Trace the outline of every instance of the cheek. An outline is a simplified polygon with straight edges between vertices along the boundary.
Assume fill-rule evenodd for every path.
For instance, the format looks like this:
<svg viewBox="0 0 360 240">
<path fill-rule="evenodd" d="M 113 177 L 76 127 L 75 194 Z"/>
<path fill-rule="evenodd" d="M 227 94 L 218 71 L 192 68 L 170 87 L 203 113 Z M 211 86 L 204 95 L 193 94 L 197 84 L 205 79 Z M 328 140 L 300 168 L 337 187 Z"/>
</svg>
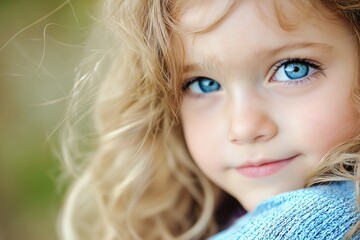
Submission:
<svg viewBox="0 0 360 240">
<path fill-rule="evenodd" d="M 210 145 L 211 141 L 210 136 L 211 134 L 209 130 L 211 128 L 207 122 L 196 121 L 197 119 L 192 118 L 190 119 L 182 119 L 183 123 L 183 129 L 186 143 L 190 153 L 194 160 L 199 166 L 203 165 L 212 149 Z M 208 164 L 212 164 L 209 161 Z"/>
<path fill-rule="evenodd" d="M 358 129 L 358 114 L 350 101 L 345 101 L 340 104 L 337 102 L 323 101 L 316 104 L 313 104 L 301 112 L 302 118 L 299 119 L 303 122 L 298 124 L 299 140 L 301 144 L 308 147 L 313 153 L 322 157 L 326 153 L 336 146 L 357 135 Z"/>
<path fill-rule="evenodd" d="M 203 114 L 198 113 L 188 106 L 184 106 L 181 110 L 181 117 L 182 125 L 186 143 L 189 151 L 192 157 L 195 162 L 205 173 L 209 171 L 209 169 L 216 168 L 220 161 L 217 161 L 217 153 L 216 148 L 219 144 L 220 134 L 219 134 L 221 130 L 219 129 L 221 126 L 215 116 L 209 117 L 209 114 Z"/>
</svg>

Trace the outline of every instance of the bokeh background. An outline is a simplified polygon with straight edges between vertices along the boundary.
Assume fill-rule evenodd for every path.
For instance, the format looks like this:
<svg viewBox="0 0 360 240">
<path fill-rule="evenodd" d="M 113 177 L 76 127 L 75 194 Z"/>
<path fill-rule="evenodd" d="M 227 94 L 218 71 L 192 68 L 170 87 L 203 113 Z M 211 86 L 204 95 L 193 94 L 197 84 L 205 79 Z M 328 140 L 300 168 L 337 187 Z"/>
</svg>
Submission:
<svg viewBox="0 0 360 240">
<path fill-rule="evenodd" d="M 61 165 L 55 153 L 58 146 L 58 126 L 64 117 L 66 103 L 66 98 L 73 83 L 75 69 L 82 55 L 88 34 L 96 14 L 95 0 L 0 0 L 0 155 L 0 240 L 51 240 L 56 239 L 56 221 L 63 194 L 65 184 L 61 180 Z"/>
</svg>

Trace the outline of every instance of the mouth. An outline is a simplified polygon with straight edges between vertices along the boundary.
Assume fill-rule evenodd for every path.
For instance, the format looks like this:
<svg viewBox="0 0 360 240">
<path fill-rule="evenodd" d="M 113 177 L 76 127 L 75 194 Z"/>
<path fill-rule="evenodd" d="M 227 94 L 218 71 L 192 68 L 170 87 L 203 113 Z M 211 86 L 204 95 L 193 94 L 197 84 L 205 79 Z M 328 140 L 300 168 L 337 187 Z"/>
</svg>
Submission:
<svg viewBox="0 0 360 240">
<path fill-rule="evenodd" d="M 257 163 L 251 163 L 242 165 L 236 168 L 236 169 L 240 174 L 249 178 L 260 178 L 270 176 L 280 171 L 293 161 L 298 155 L 296 155 L 285 159 L 264 161 L 260 161 Z"/>
</svg>

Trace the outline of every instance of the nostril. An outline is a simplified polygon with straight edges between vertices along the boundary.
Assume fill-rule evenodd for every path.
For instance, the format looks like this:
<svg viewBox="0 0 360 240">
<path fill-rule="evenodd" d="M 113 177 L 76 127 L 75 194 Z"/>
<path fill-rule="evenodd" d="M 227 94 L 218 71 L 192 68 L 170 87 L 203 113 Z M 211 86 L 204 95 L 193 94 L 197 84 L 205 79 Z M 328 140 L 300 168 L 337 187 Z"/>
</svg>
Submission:
<svg viewBox="0 0 360 240">
<path fill-rule="evenodd" d="M 275 136 L 277 135 L 278 131 L 276 124 L 268 119 L 268 120 L 261 123 L 260 122 L 254 126 L 248 126 L 239 124 L 233 125 L 231 125 L 228 131 L 227 136 L 230 142 L 236 144 L 249 144 L 257 142 L 262 142 L 267 141 L 271 139 Z"/>
</svg>

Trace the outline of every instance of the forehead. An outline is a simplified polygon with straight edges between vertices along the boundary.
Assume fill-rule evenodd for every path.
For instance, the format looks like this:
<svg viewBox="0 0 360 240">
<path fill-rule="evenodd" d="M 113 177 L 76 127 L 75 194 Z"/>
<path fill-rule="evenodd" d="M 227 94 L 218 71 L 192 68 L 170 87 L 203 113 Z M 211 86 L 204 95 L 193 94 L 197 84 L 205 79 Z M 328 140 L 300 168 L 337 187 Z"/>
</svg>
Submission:
<svg viewBox="0 0 360 240">
<path fill-rule="evenodd" d="M 180 19 L 181 24 L 186 30 L 190 30 L 195 29 L 194 30 L 205 27 L 211 27 L 217 19 L 221 19 L 226 16 L 235 2 L 234 1 L 226 0 L 221 1 L 217 0 L 212 1 L 206 0 L 199 0 L 201 1 L 196 1 L 190 4 L 183 9 L 181 18 Z"/>
<path fill-rule="evenodd" d="M 203 75 L 209 72 L 223 77 L 242 74 L 241 69 L 252 69 L 257 71 L 260 67 L 269 67 L 274 63 L 282 59 L 293 57 L 308 58 L 326 52 L 331 52 L 335 55 L 342 51 L 343 47 L 351 45 L 354 53 L 356 49 L 356 44 L 353 32 L 348 24 L 342 19 L 325 8 L 319 9 L 320 5 L 311 5 L 310 1 L 290 0 L 286 1 L 278 0 L 243 0 L 231 2 L 227 1 L 210 1 L 204 0 L 187 8 L 182 16 L 181 22 L 187 31 L 182 34 L 182 49 L 176 51 L 182 52 L 182 60 L 179 66 L 182 70 L 182 80 L 194 75 Z"/>
<path fill-rule="evenodd" d="M 285 1 L 281 0 L 231 0 L 199 0 L 187 5 L 183 8 L 181 12 L 180 22 L 184 29 L 191 32 L 192 31 L 196 32 L 198 30 L 210 29 L 222 20 L 233 11 L 236 6 L 243 5 L 253 5 L 253 10 L 257 12 L 258 16 L 268 23 L 278 25 L 287 30 L 291 30 L 293 26 L 294 26 L 301 22 L 303 18 L 307 18 L 310 14 L 314 17 L 320 17 L 319 20 L 325 16 L 330 18 L 334 17 L 329 10 L 318 1 L 302 0 L 289 0 Z"/>
<path fill-rule="evenodd" d="M 187 53 L 192 55 L 196 53 L 199 49 L 206 48 L 206 52 L 212 52 L 211 47 L 222 46 L 227 46 L 230 48 L 239 48 L 239 46 L 235 46 L 234 42 L 240 46 L 244 43 L 248 43 L 251 48 L 247 48 L 242 51 L 242 55 L 259 50 L 264 47 L 267 48 L 277 48 L 283 45 L 291 45 L 301 43 L 314 43 L 323 41 L 329 43 L 329 37 L 339 40 L 349 37 L 353 32 L 344 23 L 344 21 L 334 14 L 332 14 L 324 7 L 319 10 L 320 5 L 316 4 L 316 7 L 308 1 L 300 1 L 290 0 L 286 1 L 276 0 L 269 0 L 265 1 L 257 0 L 223 1 L 209 1 L 205 0 L 196 3 L 185 10 L 180 20 L 185 29 L 188 30 L 183 36 L 183 41 Z"/>
</svg>

